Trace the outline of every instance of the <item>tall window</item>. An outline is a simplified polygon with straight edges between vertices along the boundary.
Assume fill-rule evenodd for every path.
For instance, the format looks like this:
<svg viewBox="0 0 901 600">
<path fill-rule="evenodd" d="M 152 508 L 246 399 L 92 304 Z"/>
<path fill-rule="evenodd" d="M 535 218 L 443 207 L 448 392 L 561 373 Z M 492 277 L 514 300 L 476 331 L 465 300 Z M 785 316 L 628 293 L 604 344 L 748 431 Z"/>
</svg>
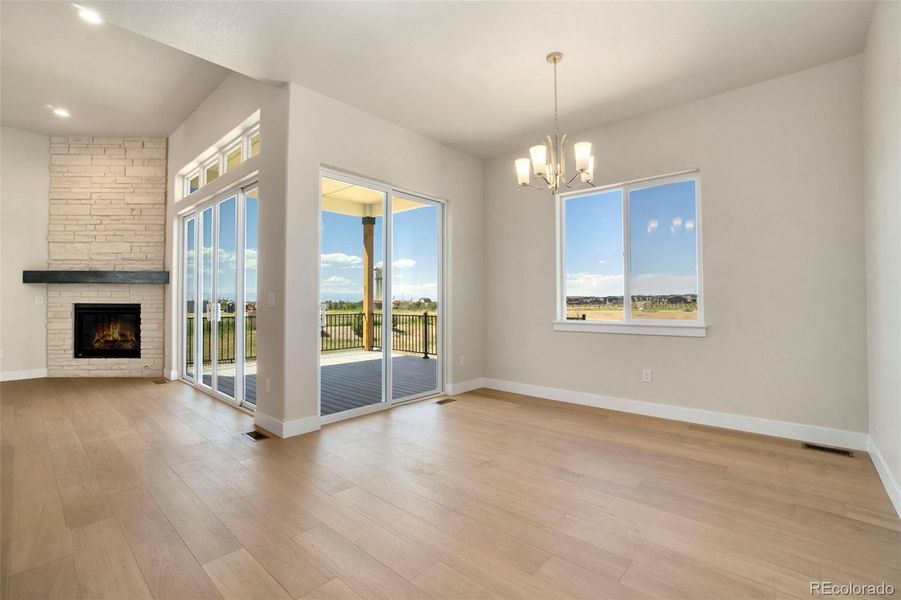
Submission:
<svg viewBox="0 0 901 600">
<path fill-rule="evenodd" d="M 650 326 L 692 328 L 703 327 L 698 214 L 699 178 L 697 172 L 645 180 L 563 196 L 560 201 L 561 243 L 558 322 L 568 324 L 563 329 L 571 330 L 583 324 L 587 330 L 628 332 L 628 325 L 637 326 L 635 333 L 652 333 L 640 328 Z"/>
</svg>

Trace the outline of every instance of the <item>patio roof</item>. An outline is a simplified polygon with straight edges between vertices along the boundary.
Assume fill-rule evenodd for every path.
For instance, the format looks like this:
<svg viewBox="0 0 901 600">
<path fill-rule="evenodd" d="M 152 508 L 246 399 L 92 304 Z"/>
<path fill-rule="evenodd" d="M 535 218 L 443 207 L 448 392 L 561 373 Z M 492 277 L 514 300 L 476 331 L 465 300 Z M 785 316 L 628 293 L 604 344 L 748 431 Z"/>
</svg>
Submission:
<svg viewBox="0 0 901 600">
<path fill-rule="evenodd" d="M 385 195 L 380 191 L 324 177 L 321 180 L 322 210 L 351 216 L 368 217 L 366 216 L 377 217 L 382 216 L 383 210 L 382 203 Z M 392 212 L 398 213 L 424 207 L 423 203 L 406 198 L 401 195 L 393 195 Z"/>
</svg>

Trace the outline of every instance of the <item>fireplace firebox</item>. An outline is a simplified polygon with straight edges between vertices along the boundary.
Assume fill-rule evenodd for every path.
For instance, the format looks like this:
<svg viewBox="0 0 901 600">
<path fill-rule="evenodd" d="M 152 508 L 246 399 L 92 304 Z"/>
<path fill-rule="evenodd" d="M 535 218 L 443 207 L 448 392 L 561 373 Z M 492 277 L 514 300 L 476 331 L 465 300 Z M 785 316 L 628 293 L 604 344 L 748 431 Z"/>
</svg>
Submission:
<svg viewBox="0 0 901 600">
<path fill-rule="evenodd" d="M 140 358 L 141 354 L 140 333 L 141 313 L 139 304 L 74 304 L 74 358 Z"/>
</svg>

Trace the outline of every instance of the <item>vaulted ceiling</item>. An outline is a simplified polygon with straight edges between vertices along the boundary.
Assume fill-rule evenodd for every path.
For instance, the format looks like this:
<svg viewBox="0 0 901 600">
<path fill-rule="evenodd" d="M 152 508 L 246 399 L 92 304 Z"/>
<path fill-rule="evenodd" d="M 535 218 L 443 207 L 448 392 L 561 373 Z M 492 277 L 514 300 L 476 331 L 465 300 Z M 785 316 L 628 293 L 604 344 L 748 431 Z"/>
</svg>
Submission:
<svg viewBox="0 0 901 600">
<path fill-rule="evenodd" d="M 867 2 L 726 1 L 716 2 L 115 2 L 95 5 L 104 15 L 121 26 L 233 70 L 264 80 L 292 81 L 477 156 L 490 156 L 535 139 L 548 130 L 552 113 L 552 72 L 544 56 L 555 49 L 567 54 L 560 68 L 561 121 L 566 130 L 576 131 L 754 83 L 860 53 L 863 49 L 873 5 Z"/>
<path fill-rule="evenodd" d="M 552 70 L 543 57 L 554 49 L 567 55 L 560 67 L 561 126 L 568 131 L 582 130 L 761 81 L 861 53 L 873 6 L 871 2 L 377 2 L 97 2 L 90 3 L 108 22 L 96 27 L 79 22 L 70 3 L 2 3 L 3 124 L 44 132 L 68 132 L 169 134 L 231 70 L 266 81 L 295 82 L 476 156 L 487 157 L 533 142 L 549 130 L 552 114 Z M 52 119 L 44 105 L 65 102 L 74 116 L 64 122 Z"/>
<path fill-rule="evenodd" d="M 229 73 L 227 69 L 107 23 L 92 25 L 81 20 L 72 4 L 57 2 L 1 2 L 0 7 L 0 79 L 2 83 L 2 125 L 51 135 L 144 136 L 169 136 Z M 68 109 L 71 116 L 65 119 L 55 116 L 50 106 Z"/>
</svg>

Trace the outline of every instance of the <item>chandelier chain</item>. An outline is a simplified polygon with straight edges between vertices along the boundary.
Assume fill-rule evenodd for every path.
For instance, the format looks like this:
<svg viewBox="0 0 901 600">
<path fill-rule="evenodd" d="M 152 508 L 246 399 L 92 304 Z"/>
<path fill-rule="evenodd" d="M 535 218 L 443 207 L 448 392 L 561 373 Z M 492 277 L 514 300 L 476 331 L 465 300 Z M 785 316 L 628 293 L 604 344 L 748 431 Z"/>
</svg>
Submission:
<svg viewBox="0 0 901 600">
<path fill-rule="evenodd" d="M 558 89 L 557 66 L 557 61 L 553 62 L 554 82 L 554 126 L 555 134 L 558 130 Z"/>
</svg>

